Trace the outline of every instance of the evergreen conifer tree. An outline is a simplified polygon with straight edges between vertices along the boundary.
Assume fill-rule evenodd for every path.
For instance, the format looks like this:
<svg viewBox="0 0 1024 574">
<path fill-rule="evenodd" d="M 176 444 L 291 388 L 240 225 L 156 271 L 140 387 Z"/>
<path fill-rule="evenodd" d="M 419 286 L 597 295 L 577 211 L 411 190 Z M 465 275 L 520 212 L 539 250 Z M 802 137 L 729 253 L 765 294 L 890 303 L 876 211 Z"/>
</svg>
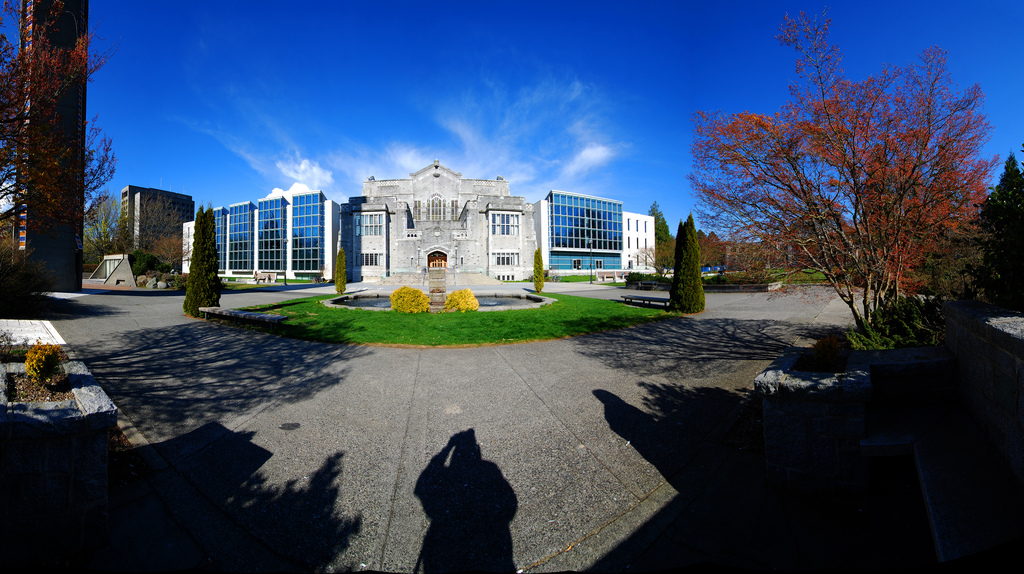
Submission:
<svg viewBox="0 0 1024 574">
<path fill-rule="evenodd" d="M 217 256 L 215 238 L 215 224 L 214 213 L 212 209 L 204 210 L 201 206 L 196 215 L 193 247 L 185 298 L 183 309 L 186 314 L 195 317 L 200 316 L 199 308 L 206 307 L 219 306 L 220 290 L 220 280 L 217 274 Z"/>
<path fill-rule="evenodd" d="M 345 252 L 343 248 L 341 248 L 337 255 L 334 272 L 335 287 L 338 294 L 342 294 L 345 292 L 347 279 L 346 258 Z"/>
<path fill-rule="evenodd" d="M 685 313 L 697 313 L 703 311 L 705 306 L 705 300 L 700 269 L 700 252 L 695 225 L 691 213 L 685 224 L 680 222 L 677 232 L 676 241 L 674 274 L 671 288 L 669 309 Z"/>
<path fill-rule="evenodd" d="M 542 253 L 540 247 L 535 250 L 534 258 L 533 281 L 536 293 L 541 293 L 544 286 L 543 264 Z"/>
<path fill-rule="evenodd" d="M 1024 224 L 1024 177 L 1012 152 L 1005 162 L 1004 173 L 982 207 L 981 220 L 983 229 L 988 232 L 988 238 L 984 242 L 983 268 L 979 282 L 984 291 L 985 298 L 997 305 L 1013 310 L 1024 311 Z"/>
</svg>

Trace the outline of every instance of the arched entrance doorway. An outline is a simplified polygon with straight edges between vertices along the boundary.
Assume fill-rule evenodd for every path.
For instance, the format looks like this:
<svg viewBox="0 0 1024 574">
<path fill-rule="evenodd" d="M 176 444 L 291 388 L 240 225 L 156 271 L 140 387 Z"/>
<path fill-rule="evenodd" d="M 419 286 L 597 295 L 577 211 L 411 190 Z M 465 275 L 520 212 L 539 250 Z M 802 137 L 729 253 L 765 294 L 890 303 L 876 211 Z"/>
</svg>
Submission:
<svg viewBox="0 0 1024 574">
<path fill-rule="evenodd" d="M 428 254 L 427 259 L 429 269 L 430 268 L 447 268 L 447 256 L 444 252 L 436 251 Z"/>
</svg>

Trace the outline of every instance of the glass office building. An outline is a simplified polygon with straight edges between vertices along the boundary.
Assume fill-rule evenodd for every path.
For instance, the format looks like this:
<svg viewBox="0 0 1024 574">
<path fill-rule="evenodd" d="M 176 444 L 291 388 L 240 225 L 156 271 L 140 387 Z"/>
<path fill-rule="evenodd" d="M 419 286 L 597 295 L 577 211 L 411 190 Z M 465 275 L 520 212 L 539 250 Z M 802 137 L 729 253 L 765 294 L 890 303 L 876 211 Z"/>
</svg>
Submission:
<svg viewBox="0 0 1024 574">
<path fill-rule="evenodd" d="M 548 268 L 552 270 L 617 270 L 622 269 L 623 235 L 623 217 L 622 202 L 608 199 L 561 191 L 551 191 L 545 200 L 547 211 L 547 228 Z"/>
<path fill-rule="evenodd" d="M 218 254 L 218 273 L 227 278 L 251 278 L 258 273 L 274 273 L 279 279 L 310 279 L 331 276 L 338 247 L 338 235 L 340 226 L 338 205 L 325 197 L 323 193 L 300 186 L 287 191 L 277 190 L 256 203 L 242 202 L 223 208 L 214 208 L 215 238 Z M 186 226 L 195 224 L 189 221 Z"/>
</svg>

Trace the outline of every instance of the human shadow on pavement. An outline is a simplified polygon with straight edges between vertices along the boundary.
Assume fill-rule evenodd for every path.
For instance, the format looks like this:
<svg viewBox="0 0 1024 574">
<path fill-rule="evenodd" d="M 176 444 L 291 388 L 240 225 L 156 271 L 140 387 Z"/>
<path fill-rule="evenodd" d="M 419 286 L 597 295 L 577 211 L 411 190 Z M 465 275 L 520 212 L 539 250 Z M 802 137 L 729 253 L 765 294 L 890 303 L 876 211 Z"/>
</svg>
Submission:
<svg viewBox="0 0 1024 574">
<path fill-rule="evenodd" d="M 330 455 L 312 472 L 297 467 L 292 477 L 270 477 L 262 468 L 275 454 L 252 442 L 255 432 L 234 432 L 213 421 L 192 432 L 167 441 L 171 443 L 205 442 L 207 436 L 215 435 L 221 437 L 175 465 L 177 470 L 234 522 L 273 553 L 285 557 L 303 570 L 319 571 L 340 567 L 349 568 L 355 565 L 339 565 L 334 563 L 363 525 L 360 513 L 349 515 L 337 509 L 344 456 L 343 450 Z M 224 568 L 248 570 L 259 565 L 245 562 L 249 557 L 225 556 L 217 560 Z M 199 536 L 208 545 L 218 546 L 219 532 L 206 531 Z M 246 552 L 247 548 L 214 548 L 214 552 Z M 280 569 L 281 563 L 259 567 Z M 163 443 L 173 450 L 189 450 Z M 254 556 L 263 549 L 253 549 Z"/>
<path fill-rule="evenodd" d="M 496 464 L 483 459 L 473 428 L 454 434 L 446 446 L 434 456 L 418 478 L 414 492 L 419 499 L 430 521 L 414 571 L 431 572 L 457 572 L 475 570 L 502 572 L 514 572 L 511 532 L 509 526 L 517 511 L 518 503 L 515 493 Z"/>
<path fill-rule="evenodd" d="M 347 362 L 373 353 L 369 348 L 351 345 L 335 345 L 294 340 L 200 321 L 152 329 L 141 328 L 109 335 L 76 346 L 76 351 L 87 363 L 93 375 L 116 404 L 127 411 L 144 434 L 158 440 L 182 434 L 183 429 L 196 428 L 212 421 L 224 422 L 280 402 L 290 403 L 307 399 L 328 388 L 344 383 L 348 372 Z M 175 452 L 166 444 L 158 448 L 169 461 L 188 452 Z"/>
</svg>

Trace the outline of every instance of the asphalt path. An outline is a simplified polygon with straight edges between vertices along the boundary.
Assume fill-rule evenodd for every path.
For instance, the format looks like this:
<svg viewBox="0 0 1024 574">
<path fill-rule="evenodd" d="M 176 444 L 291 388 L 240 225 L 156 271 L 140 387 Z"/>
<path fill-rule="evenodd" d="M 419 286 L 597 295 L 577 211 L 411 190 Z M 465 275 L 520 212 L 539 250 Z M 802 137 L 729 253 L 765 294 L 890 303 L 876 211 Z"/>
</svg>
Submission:
<svg viewBox="0 0 1024 574">
<path fill-rule="evenodd" d="M 753 567 L 810 567 L 822 564 L 788 551 L 779 529 L 755 534 L 765 540 L 748 546 L 729 541 L 746 531 L 738 522 L 709 517 L 684 527 L 694 531 L 685 553 L 657 550 L 667 529 L 680 529 L 680 516 L 719 489 L 739 459 L 718 443 L 758 373 L 788 345 L 848 325 L 850 316 L 826 288 L 808 288 L 778 294 L 708 294 L 706 312 L 616 331 L 545 342 L 455 349 L 420 349 L 326 344 L 293 340 L 183 316 L 180 292 L 143 290 L 93 292 L 61 302 L 48 318 L 163 462 L 148 482 L 158 497 L 138 495 L 136 513 L 145 517 L 147 504 L 167 509 L 170 521 L 163 531 L 167 565 L 184 568 L 198 565 L 227 570 L 372 570 L 395 571 L 622 569 L 641 560 L 679 556 L 670 566 L 706 561 Z M 222 293 L 221 306 L 235 308 L 330 292 L 329 287 L 292 286 Z M 602 285 L 548 284 L 546 291 L 616 299 L 626 291 Z M 112 537 L 134 535 L 123 523 L 112 527 Z M 756 477 L 760 459 L 741 459 Z"/>
</svg>

